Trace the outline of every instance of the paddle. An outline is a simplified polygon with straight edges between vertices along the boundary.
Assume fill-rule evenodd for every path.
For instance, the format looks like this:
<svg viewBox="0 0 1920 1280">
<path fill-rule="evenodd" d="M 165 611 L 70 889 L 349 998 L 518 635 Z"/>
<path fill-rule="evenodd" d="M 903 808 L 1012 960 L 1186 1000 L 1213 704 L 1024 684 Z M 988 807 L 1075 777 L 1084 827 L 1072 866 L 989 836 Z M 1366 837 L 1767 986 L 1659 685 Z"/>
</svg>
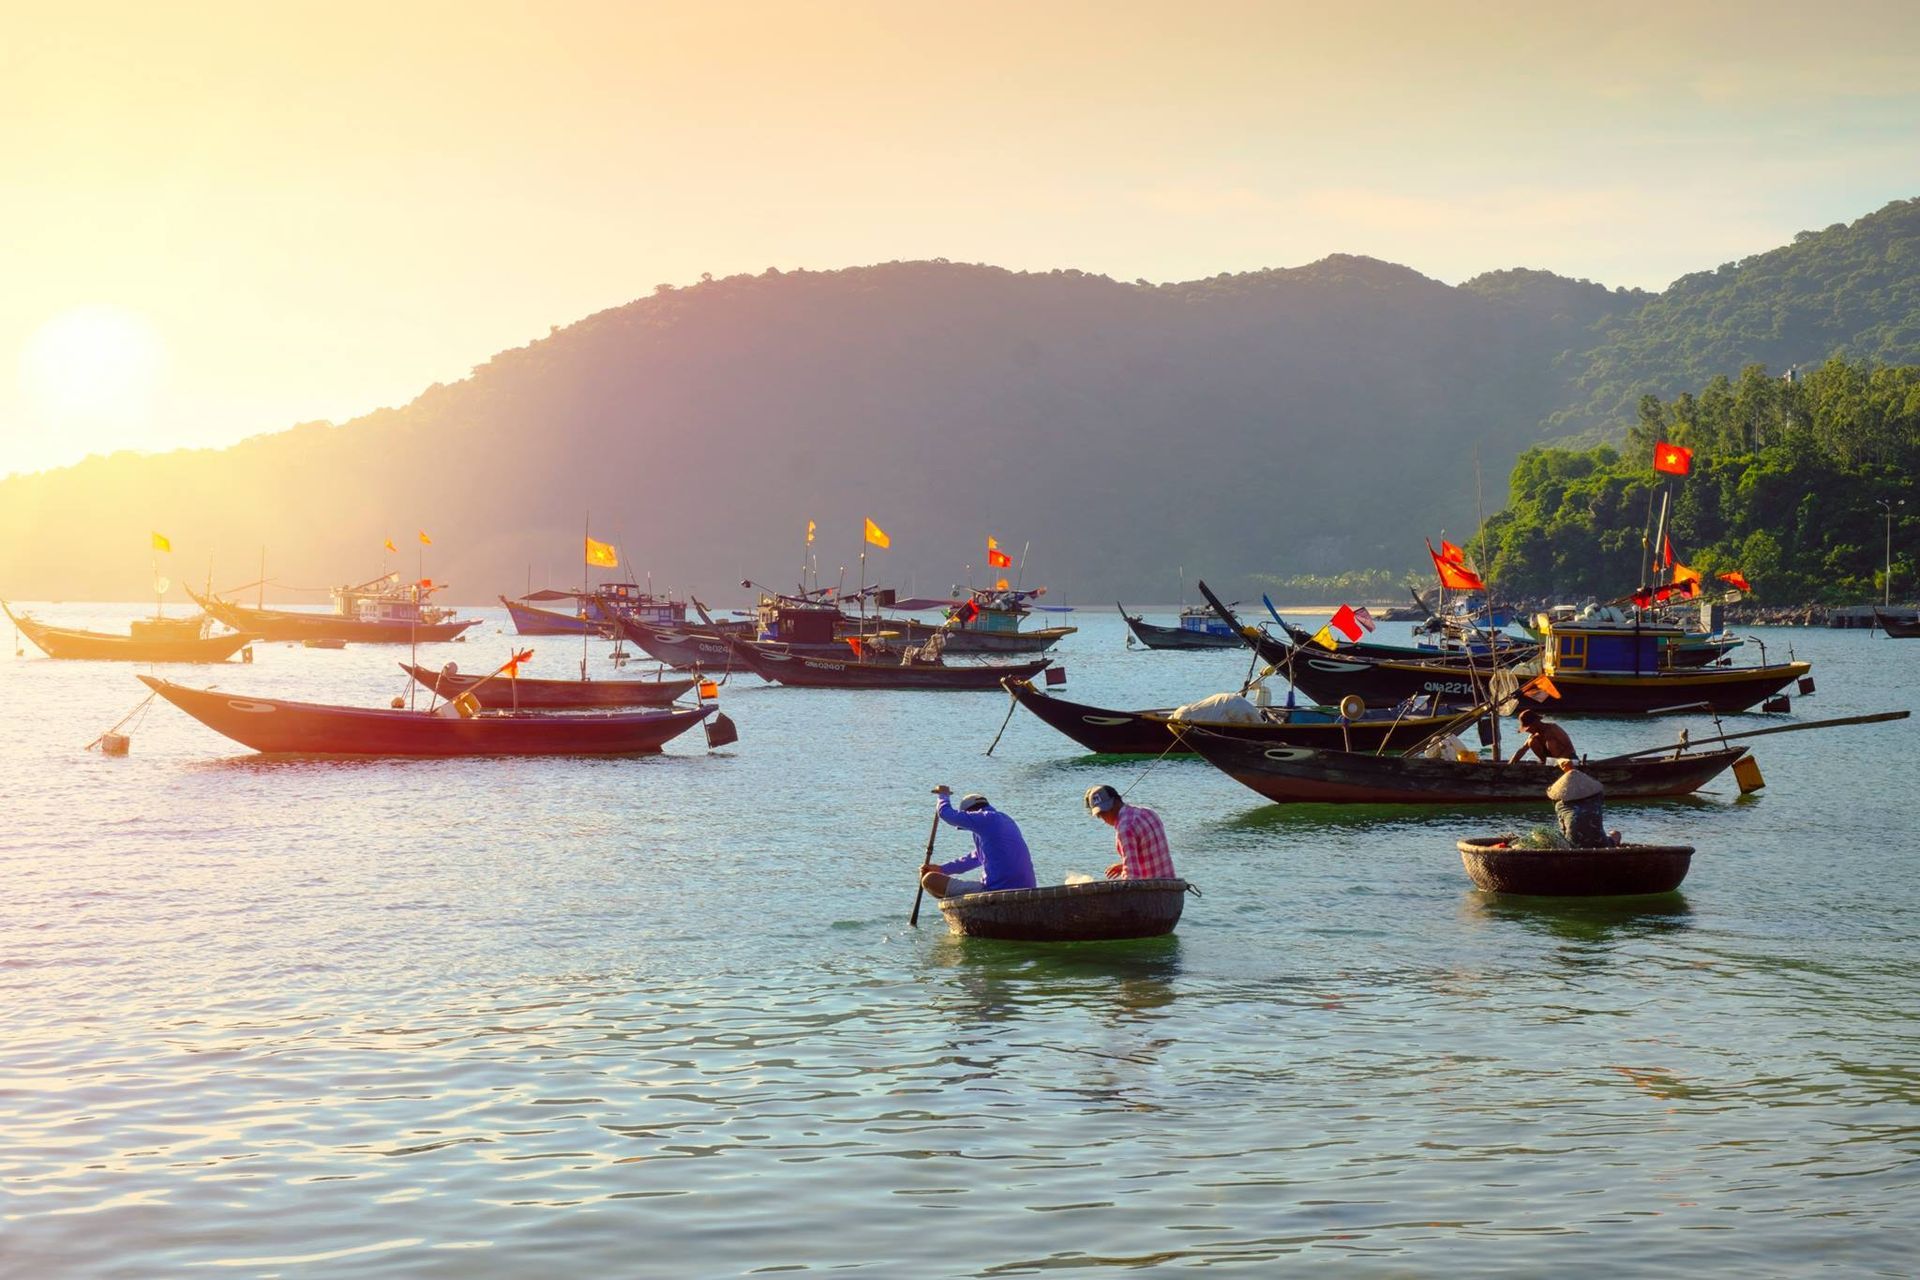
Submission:
<svg viewBox="0 0 1920 1280">
<path fill-rule="evenodd" d="M 931 855 L 940 825 L 939 814 L 936 808 L 921 868 L 922 874 L 931 864 Z M 916 894 L 909 921 L 911 927 L 917 928 L 921 904 L 924 893 L 924 885 L 917 876 Z"/>
</svg>

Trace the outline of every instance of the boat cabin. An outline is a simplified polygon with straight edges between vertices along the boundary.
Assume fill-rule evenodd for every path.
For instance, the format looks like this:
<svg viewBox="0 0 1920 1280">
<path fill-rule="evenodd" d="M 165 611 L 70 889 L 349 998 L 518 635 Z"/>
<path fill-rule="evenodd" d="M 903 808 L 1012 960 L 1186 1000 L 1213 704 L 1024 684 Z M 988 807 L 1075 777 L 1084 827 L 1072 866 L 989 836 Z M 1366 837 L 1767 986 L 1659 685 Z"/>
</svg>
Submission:
<svg viewBox="0 0 1920 1280">
<path fill-rule="evenodd" d="M 1184 632 L 1223 637 L 1235 637 L 1236 633 L 1210 606 L 1198 605 L 1181 609 L 1179 616 L 1179 629 Z"/>
<path fill-rule="evenodd" d="M 604 583 L 594 588 L 583 602 L 586 616 L 597 622 L 612 623 L 617 615 L 629 617 L 651 626 L 680 626 L 686 623 L 687 603 L 668 596 L 658 596 L 643 590 L 635 583 Z"/>
<path fill-rule="evenodd" d="M 1546 613 L 1535 618 L 1542 637 L 1544 669 L 1549 677 L 1562 672 L 1648 674 L 1669 668 L 1665 649 L 1680 642 L 1684 634 L 1679 627 L 1643 625 L 1610 620 L 1558 621 Z"/>
</svg>

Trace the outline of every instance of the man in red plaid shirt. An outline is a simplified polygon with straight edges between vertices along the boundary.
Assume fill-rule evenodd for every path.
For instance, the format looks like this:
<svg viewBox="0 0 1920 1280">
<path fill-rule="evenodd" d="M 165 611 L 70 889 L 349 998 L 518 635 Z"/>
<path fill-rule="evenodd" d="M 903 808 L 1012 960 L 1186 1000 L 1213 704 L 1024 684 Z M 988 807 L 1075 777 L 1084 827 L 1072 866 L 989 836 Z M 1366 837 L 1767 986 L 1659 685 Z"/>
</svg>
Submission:
<svg viewBox="0 0 1920 1280">
<path fill-rule="evenodd" d="M 1126 804 L 1112 786 L 1102 785 L 1090 788 L 1085 797 L 1086 809 L 1116 830 L 1116 848 L 1120 861 L 1107 869 L 1105 878 L 1135 880 L 1177 878 L 1163 824 L 1151 809 Z"/>
</svg>

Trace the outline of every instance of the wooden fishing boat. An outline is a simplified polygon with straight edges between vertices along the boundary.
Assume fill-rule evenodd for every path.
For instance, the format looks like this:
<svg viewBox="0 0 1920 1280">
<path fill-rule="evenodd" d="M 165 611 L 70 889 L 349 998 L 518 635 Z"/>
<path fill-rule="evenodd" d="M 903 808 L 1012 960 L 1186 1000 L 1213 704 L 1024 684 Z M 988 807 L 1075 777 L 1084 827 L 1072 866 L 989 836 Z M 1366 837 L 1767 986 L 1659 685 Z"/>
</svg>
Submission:
<svg viewBox="0 0 1920 1280">
<path fill-rule="evenodd" d="M 1132 636 L 1147 648 L 1161 650 L 1205 650 L 1238 648 L 1243 641 L 1208 610 L 1183 609 L 1177 627 L 1168 627 L 1145 622 L 1141 616 L 1129 614 L 1123 604 L 1115 603 Z"/>
<path fill-rule="evenodd" d="M 450 701 L 469 691 L 486 707 L 504 709 L 580 709 L 610 707 L 660 707 L 670 705 L 696 685 L 698 677 L 673 678 L 589 680 L 493 677 L 460 673 L 450 665 L 438 671 L 402 662 L 400 666 L 418 683 Z"/>
<path fill-rule="evenodd" d="M 694 626 L 658 627 L 630 617 L 616 618 L 618 633 L 657 661 L 679 670 L 725 671 L 733 663 L 724 633 L 711 626 Z"/>
<path fill-rule="evenodd" d="M 1051 658 L 1011 664 L 957 664 L 870 660 L 848 653 L 843 657 L 821 655 L 785 649 L 779 646 L 727 637 L 735 668 L 744 668 L 769 681 L 793 686 L 853 689 L 892 689 L 942 691 L 980 691 L 998 688 L 1003 678 L 1026 679 L 1052 665 Z"/>
<path fill-rule="evenodd" d="M 515 600 L 500 595 L 500 602 L 507 610 L 518 635 L 597 635 L 610 638 L 616 633 L 615 618 L 628 615 L 655 626 L 673 627 L 686 623 L 686 601 L 654 594 L 630 582 L 607 582 L 585 590 L 540 590 Z M 573 601 L 573 610 L 565 612 L 540 607 L 534 602 L 549 603 Z"/>
<path fill-rule="evenodd" d="M 1469 762 L 1404 755 L 1397 756 L 1248 742 L 1194 726 L 1180 725 L 1179 740 L 1236 781 L 1275 803 L 1461 804 L 1539 802 L 1561 770 L 1538 763 Z M 1652 758 L 1583 762 L 1580 768 L 1603 785 L 1607 801 L 1686 795 L 1699 789 L 1745 754 L 1745 746 Z"/>
<path fill-rule="evenodd" d="M 203 620 L 136 619 L 127 635 L 53 626 L 14 612 L 4 602 L 0 606 L 17 629 L 52 659 L 112 660 L 154 663 L 212 663 L 226 661 L 256 637 L 245 634 L 231 634 L 207 637 L 201 634 Z"/>
<path fill-rule="evenodd" d="M 587 635 L 607 637 L 613 635 L 614 623 L 590 617 L 584 612 L 571 614 L 545 609 L 510 599 L 502 595 L 497 598 L 507 611 L 516 633 L 523 636 L 574 636 Z"/>
<path fill-rule="evenodd" d="M 1266 707 L 1262 723 L 1203 724 L 1205 728 L 1222 735 L 1270 744 L 1324 746 L 1356 751 L 1407 750 L 1442 729 L 1461 723 L 1458 715 L 1401 715 L 1391 710 L 1369 710 L 1362 719 L 1343 722 L 1337 707 Z M 1042 692 L 1029 681 L 1009 678 L 1002 681 L 1015 701 L 1042 721 L 1093 753 L 1159 755 L 1181 750 L 1169 737 L 1174 732 L 1173 707 L 1135 711 L 1113 710 L 1074 702 Z"/>
<path fill-rule="evenodd" d="M 1103 941 L 1155 937 L 1170 933 L 1178 923 L 1190 885 L 1182 879 L 1106 880 L 1022 890 L 980 892 L 937 900 L 951 934 L 974 937 L 1037 942 Z"/>
<path fill-rule="evenodd" d="M 1535 896 L 1615 896 L 1661 894 L 1676 890 L 1689 872 L 1693 846 L 1620 845 L 1596 848 L 1534 849 L 1511 847 L 1507 837 L 1484 837 L 1458 840 L 1457 845 L 1466 872 L 1477 887 L 1486 891 Z"/>
<path fill-rule="evenodd" d="M 1042 653 L 1079 628 L 1068 625 L 1022 629 L 1022 621 L 1036 612 L 1071 612 L 1071 606 L 1044 606 L 1033 603 L 1046 589 L 974 588 L 963 597 L 890 599 L 892 592 L 880 592 L 878 604 L 901 613 L 942 609 L 948 616 L 941 625 L 888 616 L 883 625 L 897 634 L 901 645 L 923 644 L 936 633 L 942 635 L 947 652 L 958 655 L 1007 655 Z M 857 633 L 872 621 L 849 619 L 841 631 Z"/>
<path fill-rule="evenodd" d="M 188 595 L 218 621 L 237 631 L 269 641 L 304 641 L 308 639 L 336 639 L 348 642 L 409 644 L 451 641 L 480 620 L 455 620 L 450 609 L 419 608 L 413 601 L 381 599 L 378 603 L 355 594 L 355 588 L 341 588 L 334 613 L 321 613 L 248 606 L 210 596 L 203 597 L 187 587 Z"/>
<path fill-rule="evenodd" d="M 390 756 L 601 755 L 651 753 L 718 710 L 711 704 L 688 710 L 580 713 L 482 711 L 470 716 L 440 712 L 361 708 L 239 696 L 223 692 L 195 689 L 143 675 L 142 679 L 154 692 L 215 731 L 254 750 L 274 754 Z"/>
<path fill-rule="evenodd" d="M 1874 613 L 1877 627 L 1891 638 L 1909 638 L 1920 637 L 1920 617 L 1900 617 L 1875 606 Z"/>
</svg>

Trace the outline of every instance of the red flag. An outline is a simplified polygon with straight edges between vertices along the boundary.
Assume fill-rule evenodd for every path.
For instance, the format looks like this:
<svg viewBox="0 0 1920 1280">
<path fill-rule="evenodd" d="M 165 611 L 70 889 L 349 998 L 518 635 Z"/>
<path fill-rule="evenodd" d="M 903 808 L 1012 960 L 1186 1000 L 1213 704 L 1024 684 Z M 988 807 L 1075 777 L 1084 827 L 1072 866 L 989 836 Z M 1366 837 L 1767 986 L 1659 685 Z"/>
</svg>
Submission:
<svg viewBox="0 0 1920 1280">
<path fill-rule="evenodd" d="M 1654 471 L 1683 476 L 1689 474 L 1693 452 L 1687 448 L 1662 441 L 1656 445 L 1653 463 Z"/>
<path fill-rule="evenodd" d="M 1464 550 L 1449 541 L 1443 539 L 1440 552 L 1441 557 L 1451 563 L 1464 566 L 1465 560 Z"/>
<path fill-rule="evenodd" d="M 1364 633 L 1362 626 L 1352 607 L 1344 604 L 1331 617 L 1329 625 L 1346 636 L 1349 641 L 1358 641 Z"/>
<path fill-rule="evenodd" d="M 1664 567 L 1671 567 L 1676 563 L 1670 537 L 1663 533 L 1663 551 Z"/>
<path fill-rule="evenodd" d="M 977 601 L 970 599 L 958 610 L 956 615 L 962 626 L 969 624 L 978 616 L 980 609 Z"/>
<path fill-rule="evenodd" d="M 860 638 L 856 636 L 845 637 L 846 644 L 848 644 L 855 658 L 859 659 L 863 657 L 862 648 L 862 642 Z"/>
<path fill-rule="evenodd" d="M 1650 607 L 1654 600 L 1654 591 L 1644 587 L 1635 591 L 1631 598 L 1635 606 L 1642 609 Z"/>
<path fill-rule="evenodd" d="M 1434 551 L 1431 542 L 1427 542 L 1428 547 L 1442 585 L 1451 589 L 1481 591 L 1486 589 L 1484 581 L 1461 563 L 1443 559 L 1440 553 Z"/>
<path fill-rule="evenodd" d="M 1751 587 L 1748 581 L 1740 571 L 1730 571 L 1717 574 L 1718 579 L 1726 582 L 1742 591 L 1750 591 Z"/>
<path fill-rule="evenodd" d="M 1000 549 L 996 539 L 990 535 L 987 540 L 987 561 L 990 568 L 1007 568 L 1012 566 L 1012 558 L 1008 553 Z"/>
</svg>

